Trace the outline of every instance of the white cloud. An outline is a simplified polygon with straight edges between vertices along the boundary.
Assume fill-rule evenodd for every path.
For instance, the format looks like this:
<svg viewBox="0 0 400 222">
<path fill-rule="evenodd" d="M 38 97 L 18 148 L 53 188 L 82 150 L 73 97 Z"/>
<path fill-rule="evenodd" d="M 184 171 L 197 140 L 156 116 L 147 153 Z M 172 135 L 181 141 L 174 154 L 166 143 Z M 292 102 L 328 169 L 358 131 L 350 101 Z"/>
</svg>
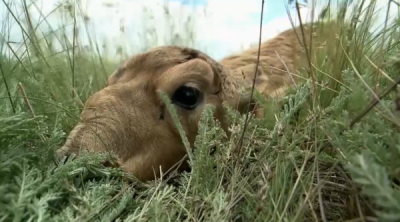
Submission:
<svg viewBox="0 0 400 222">
<path fill-rule="evenodd" d="M 245 0 L 247 1 L 239 0 L 214 0 L 209 2 L 207 6 L 208 16 L 210 16 L 217 21 L 221 21 L 234 23 L 239 24 L 249 22 L 249 15 L 256 13 L 256 14 L 260 14 L 261 1 L 257 0 Z M 264 7 L 264 14 L 266 11 L 266 7 Z"/>
<path fill-rule="evenodd" d="M 189 33 L 188 28 L 185 24 L 190 16 L 195 18 L 191 27 L 195 29 L 197 40 L 195 44 L 199 49 L 204 50 L 216 59 L 220 59 L 228 54 L 236 52 L 258 42 L 259 34 L 259 21 L 261 0 L 209 0 L 206 8 L 199 6 L 183 5 L 176 1 L 167 3 L 163 0 L 112 0 L 82 0 L 81 8 L 90 19 L 90 29 L 91 35 L 95 35 L 101 46 L 104 40 L 112 48 L 109 52 L 113 56 L 117 45 L 122 45 L 130 55 L 143 50 L 146 38 L 150 45 L 156 46 L 170 44 L 168 40 L 171 35 L 180 34 L 184 36 Z M 264 24 L 262 35 L 264 41 L 275 36 L 280 32 L 288 29 L 292 26 L 286 13 Z M 38 0 L 37 3 L 45 15 L 51 12 L 54 8 L 57 0 Z M 387 0 L 377 0 L 378 8 L 382 7 L 376 24 L 383 23 Z M 55 14 L 48 20 L 55 30 L 62 25 L 60 18 Z M 310 20 L 311 8 L 301 8 L 301 16 Z M 264 7 L 264 15 L 274 14 L 274 9 L 269 7 L 267 0 Z M 298 22 L 296 11 L 292 8 L 290 12 L 296 26 Z M 393 4 L 390 12 L 392 16 L 397 14 L 397 7 Z M 119 32 L 121 24 L 125 29 L 124 33 Z M 33 10 L 35 18 L 39 19 L 39 14 Z M 321 6 L 315 10 L 317 15 L 321 10 Z M 88 44 L 88 39 L 84 38 L 81 42 Z M 113 7 L 107 7 L 106 4 L 113 4 Z M 166 10 L 171 15 L 166 17 Z M 17 42 L 22 40 L 19 35 Z M 156 34 L 151 36 L 151 30 Z M 85 33 L 82 27 L 81 34 Z M 67 27 L 71 30 L 71 26 Z"/>
<path fill-rule="evenodd" d="M 258 15 L 255 20 L 254 18 L 246 23 L 242 23 L 230 25 L 226 25 L 226 21 L 224 21 L 224 17 L 216 19 L 214 18 L 205 18 L 203 24 L 212 24 L 212 26 L 203 25 L 202 27 L 204 32 L 211 32 L 212 34 L 204 39 L 202 40 L 217 41 L 223 44 L 229 44 L 229 48 L 222 53 L 220 53 L 218 58 L 244 49 L 258 42 L 259 36 L 260 4 L 253 9 L 252 13 Z M 292 25 L 286 13 L 262 25 L 262 41 L 265 41 L 276 36 L 279 33 L 292 27 Z M 310 8 L 301 8 L 300 11 L 304 21 L 310 21 Z M 293 9 L 290 12 L 294 25 L 299 25 L 297 15 Z M 229 13 L 237 14 L 241 11 L 239 6 L 238 11 Z M 267 11 L 268 9 L 268 5 L 266 5 Z"/>
</svg>

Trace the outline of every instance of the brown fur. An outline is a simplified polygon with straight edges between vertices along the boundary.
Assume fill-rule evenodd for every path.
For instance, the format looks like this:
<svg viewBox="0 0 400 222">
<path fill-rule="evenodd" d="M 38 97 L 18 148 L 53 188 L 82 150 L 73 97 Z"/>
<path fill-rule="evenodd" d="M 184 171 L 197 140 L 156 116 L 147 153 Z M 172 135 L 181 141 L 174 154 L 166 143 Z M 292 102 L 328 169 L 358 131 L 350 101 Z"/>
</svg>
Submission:
<svg viewBox="0 0 400 222">
<path fill-rule="evenodd" d="M 258 47 L 252 48 L 239 54 L 230 56 L 218 62 L 198 50 L 174 46 L 162 46 L 132 57 L 108 78 L 108 86 L 92 95 L 87 101 L 79 123 L 70 133 L 63 147 L 58 150 L 58 155 L 62 155 L 79 152 L 79 147 L 94 151 L 112 151 L 118 156 L 121 166 L 127 171 L 143 181 L 150 180 L 160 176 L 160 165 L 164 173 L 183 158 L 186 152 L 178 132 L 169 113 L 164 109 L 157 92 L 162 91 L 171 96 L 177 87 L 187 83 L 197 87 L 204 94 L 204 100 L 196 109 L 189 111 L 177 107 L 178 114 L 192 148 L 197 133 L 198 123 L 205 104 L 213 104 L 216 108 L 215 116 L 221 123 L 226 132 L 229 123 L 225 118 L 222 107 L 223 101 L 243 113 L 245 105 L 249 103 L 249 94 L 256 64 Z M 261 45 L 261 53 L 259 69 L 256 84 L 256 88 L 265 95 L 281 96 L 299 79 L 286 72 L 295 73 L 298 68 L 305 64 L 305 55 L 294 30 L 288 30 Z M 263 114 L 261 110 L 255 115 L 260 118 Z M 296 28 L 297 35 L 301 38 L 301 32 Z M 184 165 L 179 169 L 186 169 L 188 165 Z M 281 60 L 276 54 L 280 54 Z"/>
</svg>

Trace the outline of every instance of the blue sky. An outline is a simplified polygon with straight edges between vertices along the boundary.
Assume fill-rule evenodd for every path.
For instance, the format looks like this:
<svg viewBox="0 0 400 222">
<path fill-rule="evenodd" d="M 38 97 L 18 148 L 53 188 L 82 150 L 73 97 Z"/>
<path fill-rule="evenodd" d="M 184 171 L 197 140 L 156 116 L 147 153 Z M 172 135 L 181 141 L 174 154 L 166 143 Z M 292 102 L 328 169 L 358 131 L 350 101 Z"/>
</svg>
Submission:
<svg viewBox="0 0 400 222">
<path fill-rule="evenodd" d="M 266 5 L 273 10 L 269 10 L 269 12 L 263 15 L 264 19 L 263 18 L 263 23 L 267 23 L 267 22 L 272 20 L 275 18 L 281 17 L 286 15 L 286 10 L 284 6 L 284 4 L 285 0 L 265 0 L 264 4 Z M 170 0 L 172 1 L 181 3 L 183 5 L 187 5 L 204 6 L 210 1 L 208 0 Z M 249 16 L 255 19 L 258 20 L 260 19 L 260 14 L 258 13 L 253 13 L 253 14 Z M 261 1 L 259 1 L 259 4 L 261 8 Z"/>
<path fill-rule="evenodd" d="M 275 0 L 265 0 L 264 4 L 269 6 L 267 7 L 275 9 L 273 10 L 272 10 L 265 14 L 263 22 L 267 22 L 273 19 L 274 18 L 279 17 L 285 15 L 286 12 L 284 6 L 283 1 Z M 206 6 L 209 1 L 210 0 L 169 0 L 172 2 L 178 2 L 183 5 L 185 5 Z M 256 13 L 255 12 L 251 17 L 255 16 L 258 20 L 260 17 L 260 15 Z M 261 1 L 259 1 L 259 5 L 261 6 Z"/>
<path fill-rule="evenodd" d="M 258 42 L 261 0 L 135 0 L 79 0 L 83 3 L 81 8 L 90 19 L 90 32 L 102 46 L 104 42 L 108 47 L 110 56 L 115 55 L 116 48 L 121 45 L 129 56 L 143 50 L 146 39 L 149 45 L 156 46 L 170 44 L 169 36 L 177 34 L 182 35 L 184 39 L 189 34 L 188 29 L 185 25 L 189 17 L 195 18 L 189 26 L 195 33 L 196 43 L 184 42 L 183 44 L 203 50 L 216 59 L 220 59 L 228 54 L 237 52 Z M 291 27 L 285 7 L 287 0 L 265 0 L 262 39 L 266 40 Z M 72 33 L 71 19 L 62 20 L 59 14 L 53 13 L 48 17 L 48 21 L 54 30 L 68 23 L 67 27 L 70 38 Z M 44 15 L 51 13 L 59 0 L 36 0 L 38 6 Z M 20 30 L 14 21 L 11 32 L 11 40 L 17 42 L 22 40 Z M 0 20 L 4 20 L 6 12 L 5 7 L 0 2 Z M 31 13 L 37 22 L 41 20 L 40 14 L 33 8 Z M 301 9 L 303 19 L 310 12 L 310 8 L 305 7 Z M 84 45 L 89 43 L 87 35 L 83 35 L 81 41 Z M 45 22 L 39 28 L 45 32 L 49 27 Z M 377 0 L 378 4 L 385 6 L 388 0 Z M 121 23 L 125 28 L 125 34 L 119 31 Z M 292 19 L 296 21 L 294 9 L 291 9 Z M 115 5 L 111 8 L 106 7 L 104 3 L 111 3 Z M 394 3 L 391 14 L 398 12 Z M 171 16 L 165 14 L 166 7 L 168 9 Z M 156 34 L 151 37 L 149 29 Z M 318 0 L 319 4 L 328 0 Z M 85 29 L 81 29 L 82 34 L 86 33 Z M 315 10 L 320 11 L 321 6 Z M 0 29 L 0 33 L 5 32 Z"/>
</svg>

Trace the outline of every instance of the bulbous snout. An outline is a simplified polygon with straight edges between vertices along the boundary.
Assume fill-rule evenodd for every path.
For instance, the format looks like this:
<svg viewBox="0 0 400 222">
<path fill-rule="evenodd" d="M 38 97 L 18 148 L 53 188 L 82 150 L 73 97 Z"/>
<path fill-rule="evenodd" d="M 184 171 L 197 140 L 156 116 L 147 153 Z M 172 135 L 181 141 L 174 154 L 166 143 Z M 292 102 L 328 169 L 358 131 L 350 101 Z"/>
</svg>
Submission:
<svg viewBox="0 0 400 222">
<path fill-rule="evenodd" d="M 83 150 L 98 152 L 113 152 L 117 157 L 120 164 L 124 170 L 134 175 L 140 180 L 146 180 L 153 179 L 161 174 L 160 170 L 164 173 L 171 170 L 186 156 L 186 150 L 181 140 L 179 133 L 172 122 L 168 113 L 164 113 L 163 118 L 160 118 L 161 106 L 160 101 L 150 93 L 144 91 L 143 87 L 135 85 L 128 85 L 118 84 L 106 88 L 92 95 L 87 101 L 78 123 L 70 132 L 63 146 L 56 151 L 58 161 L 73 153 L 77 155 Z M 187 168 L 187 163 L 182 163 L 180 168 Z"/>
</svg>

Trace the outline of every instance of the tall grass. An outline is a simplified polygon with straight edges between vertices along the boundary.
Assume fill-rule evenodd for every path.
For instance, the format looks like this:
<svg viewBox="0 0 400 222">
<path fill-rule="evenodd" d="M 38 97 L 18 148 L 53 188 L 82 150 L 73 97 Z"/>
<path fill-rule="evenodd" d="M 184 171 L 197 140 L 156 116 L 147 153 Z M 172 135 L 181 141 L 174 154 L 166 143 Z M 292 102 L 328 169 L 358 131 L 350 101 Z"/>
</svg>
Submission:
<svg viewBox="0 0 400 222">
<path fill-rule="evenodd" d="M 400 164 L 399 127 L 397 95 L 394 91 L 385 97 L 365 115 L 360 115 L 370 102 L 397 80 L 400 73 L 399 17 L 385 21 L 379 31 L 373 30 L 378 1 L 330 1 L 322 6 L 321 14 L 315 16 L 317 22 L 327 22 L 325 29 L 331 31 L 325 42 L 316 42 L 309 50 L 310 67 L 298 72 L 306 80 L 279 103 L 262 97 L 256 92 L 255 97 L 268 111 L 264 119 L 251 119 L 243 140 L 244 149 L 239 157 L 232 154 L 232 148 L 240 138 L 244 117 L 227 107 L 228 115 L 235 121 L 231 128 L 232 134 L 229 140 L 212 117 L 213 107 L 208 107 L 203 114 L 192 158 L 192 171 L 176 177 L 173 181 L 154 181 L 141 184 L 117 168 L 105 167 L 101 165 L 109 156 L 83 156 L 60 165 L 55 164 L 53 154 L 65 139 L 65 135 L 76 122 L 83 104 L 90 94 L 104 86 L 106 78 L 128 54 L 125 50 L 130 45 L 126 42 L 116 46 L 119 58 L 108 57 L 110 46 L 102 46 L 90 28 L 90 20 L 79 5 L 67 1 L 56 8 L 63 9 L 58 16 L 68 21 L 60 28 L 48 27 L 45 33 L 40 25 L 51 23 L 46 14 L 35 20 L 31 10 L 41 11 L 36 3 L 2 0 L 6 12 L 1 32 L 0 85 L 0 194 L 0 221 L 170 221 L 182 220 L 189 221 L 400 221 Z M 187 23 L 188 37 L 179 37 L 173 32 L 163 43 L 194 46 L 196 37 L 191 19 Z M 136 48 L 136 52 L 147 50 L 158 42 L 155 30 L 144 26 L 151 38 L 143 38 L 142 48 Z M 19 45 L 9 40 L 11 22 L 20 29 L 23 37 Z M 399 7 L 395 0 L 385 7 Z M 82 39 L 88 39 L 87 47 L 82 46 Z M 332 29 L 331 23 L 337 24 L 338 29 Z M 215 154 L 209 154 L 215 148 Z"/>
</svg>

